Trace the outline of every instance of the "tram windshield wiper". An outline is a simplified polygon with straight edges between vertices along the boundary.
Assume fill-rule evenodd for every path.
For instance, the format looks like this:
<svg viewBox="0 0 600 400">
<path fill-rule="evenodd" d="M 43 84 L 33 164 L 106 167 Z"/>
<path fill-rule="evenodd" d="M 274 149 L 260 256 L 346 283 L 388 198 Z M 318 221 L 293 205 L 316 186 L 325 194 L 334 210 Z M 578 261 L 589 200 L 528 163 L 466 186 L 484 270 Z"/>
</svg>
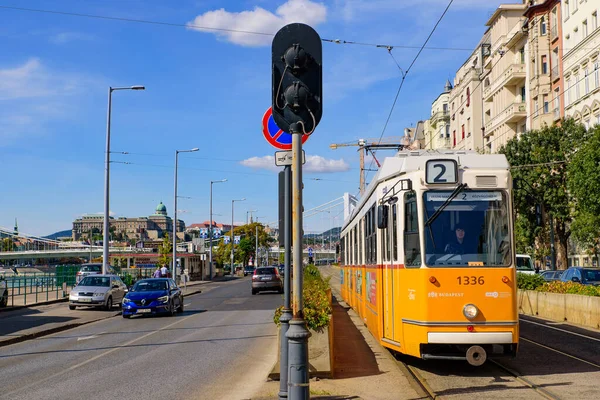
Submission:
<svg viewBox="0 0 600 400">
<path fill-rule="evenodd" d="M 467 185 L 466 183 L 463 183 L 458 185 L 450 195 L 446 201 L 431 215 L 425 223 L 426 227 L 430 226 L 435 220 L 443 211 L 457 195 L 466 189 Z"/>
</svg>

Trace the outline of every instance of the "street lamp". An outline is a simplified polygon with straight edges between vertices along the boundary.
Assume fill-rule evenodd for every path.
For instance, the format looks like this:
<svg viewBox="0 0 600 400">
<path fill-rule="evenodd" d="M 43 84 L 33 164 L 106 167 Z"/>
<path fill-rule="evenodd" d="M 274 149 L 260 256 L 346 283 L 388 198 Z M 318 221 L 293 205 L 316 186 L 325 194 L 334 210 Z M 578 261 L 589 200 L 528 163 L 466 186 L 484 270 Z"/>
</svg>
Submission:
<svg viewBox="0 0 600 400">
<path fill-rule="evenodd" d="M 178 163 L 178 154 L 183 153 L 194 152 L 199 150 L 199 148 L 195 148 L 188 150 L 176 150 L 175 163 L 174 186 L 174 210 L 173 233 L 173 268 L 172 277 L 175 282 L 177 282 L 176 277 L 176 271 L 177 261 L 176 256 L 177 252 L 176 243 L 176 234 L 178 222 L 177 215 L 177 187 Z"/>
<path fill-rule="evenodd" d="M 234 226 L 234 202 L 239 201 L 244 201 L 247 199 L 245 198 L 241 198 L 243 199 L 236 200 L 232 200 L 232 214 L 231 233 L 230 232 L 232 248 L 231 251 L 231 276 L 235 275 L 234 274 L 234 238 L 233 234 Z"/>
<path fill-rule="evenodd" d="M 107 265 L 109 265 L 109 195 L 110 169 L 110 139 L 111 117 L 112 91 L 121 90 L 145 90 L 145 87 L 140 85 L 133 85 L 135 86 L 123 87 L 109 87 L 108 96 L 107 127 L 105 157 L 105 187 L 104 210 L 103 233 L 103 252 L 102 273 L 105 274 L 107 270 Z"/>
<path fill-rule="evenodd" d="M 212 228 L 213 217 L 212 208 L 212 187 L 213 183 L 219 183 L 226 182 L 228 179 L 221 179 L 223 180 L 210 181 L 210 211 L 209 234 L 209 279 L 213 280 L 212 279 L 213 275 L 213 269 L 212 244 L 213 235 Z"/>
<path fill-rule="evenodd" d="M 247 213 L 246 224 L 252 223 L 252 213 L 259 211 L 257 210 L 247 210 Z M 250 214 L 250 219 L 248 219 L 248 215 Z"/>
</svg>

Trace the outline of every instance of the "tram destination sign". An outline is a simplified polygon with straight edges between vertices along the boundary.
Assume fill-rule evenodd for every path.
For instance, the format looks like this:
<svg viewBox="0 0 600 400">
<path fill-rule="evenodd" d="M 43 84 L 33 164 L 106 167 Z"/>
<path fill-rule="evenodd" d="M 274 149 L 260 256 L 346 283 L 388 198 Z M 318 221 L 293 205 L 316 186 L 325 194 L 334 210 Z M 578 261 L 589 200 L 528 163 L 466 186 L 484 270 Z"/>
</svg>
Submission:
<svg viewBox="0 0 600 400">
<path fill-rule="evenodd" d="M 477 191 L 475 192 L 461 192 L 451 201 L 455 202 L 470 201 L 502 201 L 502 193 L 498 191 Z M 450 196 L 451 192 L 426 192 L 426 201 L 445 202 Z"/>
</svg>

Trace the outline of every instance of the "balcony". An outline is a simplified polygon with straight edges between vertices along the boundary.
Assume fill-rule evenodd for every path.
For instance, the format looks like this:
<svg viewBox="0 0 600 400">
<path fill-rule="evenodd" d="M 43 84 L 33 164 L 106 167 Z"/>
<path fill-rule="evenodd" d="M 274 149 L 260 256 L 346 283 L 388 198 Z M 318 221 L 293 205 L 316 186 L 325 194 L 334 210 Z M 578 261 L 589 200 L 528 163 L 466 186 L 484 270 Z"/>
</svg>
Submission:
<svg viewBox="0 0 600 400">
<path fill-rule="evenodd" d="M 444 110 L 446 111 L 438 111 L 434 113 L 431 117 L 431 124 L 434 125 L 441 121 L 449 121 L 450 119 L 450 115 L 448 110 Z"/>
<path fill-rule="evenodd" d="M 526 75 L 525 64 L 520 63 L 516 64 L 510 64 L 494 82 L 484 89 L 483 96 L 485 101 L 491 101 L 491 96 L 499 89 L 506 86 L 512 86 L 516 85 L 520 81 L 525 81 Z"/>
<path fill-rule="evenodd" d="M 551 41 L 552 42 L 556 39 L 558 38 L 558 31 L 557 26 L 558 25 L 554 24 L 551 29 L 550 31 Z"/>
<path fill-rule="evenodd" d="M 499 126 L 508 123 L 513 123 L 517 121 L 521 120 L 527 117 L 526 106 L 525 102 L 515 102 L 507 107 L 506 109 L 498 114 L 485 124 L 485 130 L 486 134 L 489 134 Z"/>
<path fill-rule="evenodd" d="M 554 82 L 560 78 L 558 65 L 556 65 L 552 67 L 551 72 L 551 78 L 552 82 Z"/>
</svg>

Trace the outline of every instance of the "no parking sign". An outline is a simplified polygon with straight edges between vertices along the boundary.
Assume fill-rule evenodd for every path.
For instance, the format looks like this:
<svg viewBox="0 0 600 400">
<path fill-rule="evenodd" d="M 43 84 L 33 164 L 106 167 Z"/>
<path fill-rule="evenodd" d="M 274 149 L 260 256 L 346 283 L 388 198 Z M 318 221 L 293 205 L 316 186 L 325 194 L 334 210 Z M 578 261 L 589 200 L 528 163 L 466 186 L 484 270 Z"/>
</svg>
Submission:
<svg viewBox="0 0 600 400">
<path fill-rule="evenodd" d="M 292 136 L 291 134 L 280 129 L 275 122 L 272 115 L 272 107 L 269 107 L 262 118 L 262 131 L 265 138 L 273 147 L 282 150 L 292 150 Z M 302 135 L 302 144 L 305 143 L 309 136 L 307 135 Z"/>
</svg>

